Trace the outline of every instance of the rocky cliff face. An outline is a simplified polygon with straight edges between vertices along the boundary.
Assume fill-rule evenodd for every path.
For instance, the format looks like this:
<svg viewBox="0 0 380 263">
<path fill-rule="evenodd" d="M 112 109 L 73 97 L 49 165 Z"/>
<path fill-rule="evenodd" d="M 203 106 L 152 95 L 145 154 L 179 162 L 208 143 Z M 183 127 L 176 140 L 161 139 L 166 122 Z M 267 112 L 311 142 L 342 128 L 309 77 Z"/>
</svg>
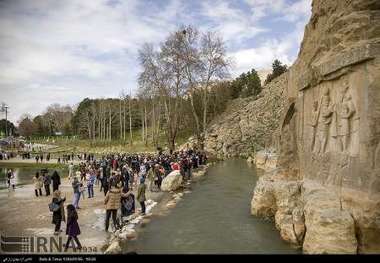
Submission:
<svg viewBox="0 0 380 263">
<path fill-rule="evenodd" d="M 283 88 L 286 92 L 288 105 L 279 123 L 278 166 L 276 171 L 261 177 L 255 189 L 251 205 L 252 214 L 261 216 L 274 217 L 276 225 L 284 239 L 302 246 L 305 253 L 380 253 L 380 10 L 380 1 L 374 0 L 335 1 L 314 0 L 312 6 L 312 16 L 306 28 L 299 56 L 289 71 L 287 84 Z"/>
<path fill-rule="evenodd" d="M 287 72 L 265 87 L 259 99 L 255 101 L 248 98 L 233 101 L 224 114 L 211 123 L 206 139 L 206 150 L 221 157 L 248 156 L 253 152 L 269 146 L 275 147 L 277 152 L 277 168 L 260 178 L 255 189 L 251 205 L 252 214 L 258 216 L 273 217 L 283 239 L 302 247 L 305 253 L 380 253 L 380 1 L 376 0 L 314 0 L 312 4 L 312 16 L 305 29 L 304 38 L 297 59 Z M 262 152 L 258 159 L 263 167 L 268 159 Z M 270 162 L 273 169 L 273 157 Z"/>
<path fill-rule="evenodd" d="M 287 97 L 284 93 L 284 88 L 287 84 L 287 74 L 285 73 L 264 87 L 262 92 L 259 98 L 255 100 L 253 98 L 237 99 L 230 103 L 224 113 L 213 120 L 208 129 L 205 144 L 205 150 L 216 155 L 220 158 L 238 156 L 247 157 L 255 151 L 275 143 L 273 132 L 278 128 L 280 119 L 283 114 L 286 103 Z"/>
</svg>

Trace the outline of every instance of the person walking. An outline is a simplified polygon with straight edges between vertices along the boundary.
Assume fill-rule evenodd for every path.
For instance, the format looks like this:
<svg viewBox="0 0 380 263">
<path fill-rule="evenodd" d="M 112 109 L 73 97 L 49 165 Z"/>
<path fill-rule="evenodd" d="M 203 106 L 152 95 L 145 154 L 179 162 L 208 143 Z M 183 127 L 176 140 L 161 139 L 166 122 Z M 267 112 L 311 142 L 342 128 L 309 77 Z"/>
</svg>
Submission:
<svg viewBox="0 0 380 263">
<path fill-rule="evenodd" d="M 74 177 L 74 179 L 72 183 L 73 190 L 74 192 L 73 199 L 73 203 L 72 203 L 76 209 L 81 209 L 79 208 L 80 194 L 81 196 L 80 187 L 81 183 L 80 182 L 78 178 L 79 177 Z"/>
<path fill-rule="evenodd" d="M 69 176 L 68 177 L 70 181 L 74 175 L 74 166 L 72 162 L 71 162 L 69 166 Z"/>
<path fill-rule="evenodd" d="M 57 209 L 53 211 L 52 224 L 55 224 L 54 235 L 58 235 L 61 231 L 61 222 L 63 221 L 65 222 L 64 203 L 66 200 L 66 198 L 61 198 L 61 193 L 59 190 L 55 190 L 53 193 L 52 203 L 56 205 L 54 206 L 57 206 Z"/>
<path fill-rule="evenodd" d="M 105 197 L 106 196 L 109 189 L 109 180 L 110 178 L 108 172 L 109 171 L 107 167 L 104 172 L 103 170 L 103 177 L 101 182 L 104 193 Z"/>
<path fill-rule="evenodd" d="M 94 196 L 94 191 L 93 189 L 96 177 L 95 173 L 93 172 L 95 171 L 90 171 L 90 172 L 87 176 L 86 180 L 87 180 L 88 197 L 89 198 L 93 198 Z"/>
<path fill-rule="evenodd" d="M 33 182 L 35 189 L 35 193 L 36 197 L 41 196 L 42 196 L 42 191 L 41 189 L 43 184 L 42 177 L 40 177 L 39 172 L 36 172 L 35 176 L 33 178 Z"/>
<path fill-rule="evenodd" d="M 157 185 L 158 191 L 161 190 L 162 178 L 163 173 L 164 175 L 164 168 L 157 164 L 156 165 L 154 171 L 155 175 L 154 180 L 156 187 Z"/>
<path fill-rule="evenodd" d="M 137 200 L 139 201 L 141 208 L 142 215 L 145 215 L 145 205 L 146 195 L 145 197 L 146 187 L 145 180 L 142 176 L 140 179 L 140 183 L 138 187 L 137 196 Z"/>
<path fill-rule="evenodd" d="M 53 192 L 57 190 L 59 190 L 59 185 L 61 184 L 60 177 L 57 171 L 54 171 L 52 177 L 51 177 L 53 184 Z"/>
<path fill-rule="evenodd" d="M 67 207 L 67 217 L 66 234 L 68 237 L 65 247 L 64 251 L 66 252 L 69 247 L 70 242 L 75 241 L 77 245 L 77 248 L 75 248 L 73 243 L 74 252 L 77 249 L 82 249 L 82 246 L 77 236 L 81 234 L 80 228 L 78 222 L 78 216 L 77 212 L 75 208 L 71 203 Z"/>
<path fill-rule="evenodd" d="M 153 192 L 154 180 L 155 175 L 154 173 L 154 169 L 155 169 L 153 165 L 148 171 L 147 175 L 148 181 L 148 187 L 150 192 Z"/>
<path fill-rule="evenodd" d="M 124 187 L 121 194 L 121 211 L 122 217 L 126 217 L 129 216 L 135 212 L 135 197 L 132 191 L 130 191 L 128 185 L 124 185 Z"/>
<path fill-rule="evenodd" d="M 11 176 L 9 182 L 10 182 L 10 186 L 11 186 L 13 190 L 15 190 L 16 180 L 16 178 L 13 172 L 12 171 Z"/>
<path fill-rule="evenodd" d="M 114 181 L 111 188 L 107 193 L 104 202 L 104 203 L 106 207 L 106 211 L 105 230 L 108 232 L 109 225 L 109 221 L 112 214 L 112 216 L 113 224 L 116 230 L 117 229 L 119 228 L 119 223 L 117 220 L 117 212 L 120 207 L 121 201 L 121 194 L 120 185 L 116 185 Z"/>
<path fill-rule="evenodd" d="M 50 189 L 51 179 L 48 173 L 44 173 L 43 176 L 43 182 L 46 194 L 46 196 L 49 196 L 50 194 Z"/>
<path fill-rule="evenodd" d="M 9 169 L 7 173 L 7 187 L 10 188 L 11 186 L 11 179 L 14 175 L 12 169 Z"/>
</svg>

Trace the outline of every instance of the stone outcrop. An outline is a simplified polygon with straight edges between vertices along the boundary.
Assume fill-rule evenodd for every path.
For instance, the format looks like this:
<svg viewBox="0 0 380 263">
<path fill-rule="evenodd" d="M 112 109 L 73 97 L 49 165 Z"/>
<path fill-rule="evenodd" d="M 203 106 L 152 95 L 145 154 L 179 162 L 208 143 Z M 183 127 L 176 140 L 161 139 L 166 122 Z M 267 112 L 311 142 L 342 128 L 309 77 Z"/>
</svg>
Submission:
<svg viewBox="0 0 380 263">
<path fill-rule="evenodd" d="M 172 191 L 176 190 L 181 186 L 182 182 L 182 176 L 178 170 L 175 170 L 170 173 L 162 180 L 161 189 L 163 191 Z"/>
<path fill-rule="evenodd" d="M 208 127 L 207 134 L 205 141 L 205 150 L 219 158 L 225 158 L 237 156 L 247 157 L 256 150 L 264 149 L 267 146 L 274 144 L 273 137 L 273 132 L 278 128 L 280 118 L 286 105 L 286 97 L 283 93 L 288 77 L 286 73 L 262 88 L 263 90 L 257 99 L 252 98 L 241 98 L 231 101 L 224 112 L 213 120 Z"/>
<path fill-rule="evenodd" d="M 298 57 L 287 73 L 287 81 L 282 88 L 287 101 L 278 125 L 278 157 L 276 170 L 259 178 L 251 204 L 251 213 L 260 216 L 274 217 L 276 225 L 284 239 L 302 246 L 305 253 L 380 253 L 380 83 L 380 2 L 376 0 L 330 1 L 314 0 L 312 6 L 312 16 L 305 29 L 304 37 Z"/>
<path fill-rule="evenodd" d="M 307 230 L 303 245 L 303 250 L 307 253 L 327 253 L 352 254 L 357 252 L 357 242 L 355 230 L 355 223 L 353 218 L 349 212 L 341 208 L 341 203 L 339 198 L 334 192 L 327 189 L 312 181 L 305 181 L 303 184 L 303 190 L 305 225 Z"/>
<path fill-rule="evenodd" d="M 265 171 L 270 171 L 276 169 L 277 165 L 277 160 L 278 160 L 276 152 L 272 149 L 268 150 L 263 150 L 256 152 L 255 156 L 254 158 L 250 157 L 249 157 L 247 161 L 255 164 L 257 168 L 267 170 Z"/>
</svg>

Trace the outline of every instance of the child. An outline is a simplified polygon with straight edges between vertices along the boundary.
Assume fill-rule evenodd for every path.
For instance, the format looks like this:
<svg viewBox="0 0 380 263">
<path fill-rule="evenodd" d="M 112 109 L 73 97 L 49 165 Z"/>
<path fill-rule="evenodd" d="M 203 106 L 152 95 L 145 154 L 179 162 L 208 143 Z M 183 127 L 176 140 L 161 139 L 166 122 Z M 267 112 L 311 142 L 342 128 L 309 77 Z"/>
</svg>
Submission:
<svg viewBox="0 0 380 263">
<path fill-rule="evenodd" d="M 66 252 L 69 246 L 70 241 L 71 243 L 74 239 L 77 245 L 77 249 L 81 249 L 82 247 L 80 242 L 77 237 L 81 233 L 80 230 L 78 222 L 78 216 L 77 212 L 75 208 L 71 203 L 67 207 L 67 220 L 66 235 L 68 235 L 68 239 L 65 246 L 65 250 L 64 251 Z M 74 247 L 74 251 L 76 250 Z"/>
</svg>

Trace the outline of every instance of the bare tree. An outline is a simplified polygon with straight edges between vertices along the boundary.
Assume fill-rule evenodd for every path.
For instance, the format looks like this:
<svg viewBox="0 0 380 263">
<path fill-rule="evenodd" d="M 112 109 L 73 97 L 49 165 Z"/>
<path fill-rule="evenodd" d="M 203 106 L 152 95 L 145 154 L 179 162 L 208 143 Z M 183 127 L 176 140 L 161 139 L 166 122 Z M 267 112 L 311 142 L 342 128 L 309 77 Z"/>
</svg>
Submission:
<svg viewBox="0 0 380 263">
<path fill-rule="evenodd" d="M 129 122 L 130 138 L 130 144 L 133 145 L 133 141 L 132 128 L 132 118 L 131 103 L 131 98 L 132 100 L 131 93 L 131 89 L 130 91 L 130 95 L 128 99 L 129 109 Z"/>
<path fill-rule="evenodd" d="M 193 114 L 196 126 L 196 134 L 201 143 L 201 147 L 203 147 L 203 141 L 207 131 L 207 123 L 208 99 L 210 87 L 214 81 L 221 79 L 227 76 L 230 62 L 226 55 L 226 51 L 222 38 L 214 32 L 207 32 L 200 35 L 196 29 L 190 26 L 182 28 L 183 35 L 182 39 L 184 48 L 180 50 L 182 51 L 185 65 L 185 73 L 188 84 L 188 92 L 190 99 Z M 194 102 L 194 96 L 196 92 L 200 92 L 202 96 L 202 116 L 198 116 L 199 113 L 196 110 Z M 201 125 L 202 127 L 203 136 L 201 136 Z M 200 119 L 202 119 L 202 126 L 200 123 Z"/>
<path fill-rule="evenodd" d="M 158 95 L 163 104 L 166 128 L 165 131 L 169 148 L 172 152 L 175 147 L 175 140 L 177 136 L 180 110 L 179 109 L 181 106 L 179 98 L 184 95 L 183 74 L 183 62 L 180 57 L 180 54 L 175 51 L 180 43 L 177 36 L 177 31 L 169 36 L 167 40 L 161 45 L 160 52 L 156 52 L 151 45 L 144 45 L 139 54 L 140 61 L 144 71 L 139 75 L 139 82 L 140 88 Z"/>
</svg>

